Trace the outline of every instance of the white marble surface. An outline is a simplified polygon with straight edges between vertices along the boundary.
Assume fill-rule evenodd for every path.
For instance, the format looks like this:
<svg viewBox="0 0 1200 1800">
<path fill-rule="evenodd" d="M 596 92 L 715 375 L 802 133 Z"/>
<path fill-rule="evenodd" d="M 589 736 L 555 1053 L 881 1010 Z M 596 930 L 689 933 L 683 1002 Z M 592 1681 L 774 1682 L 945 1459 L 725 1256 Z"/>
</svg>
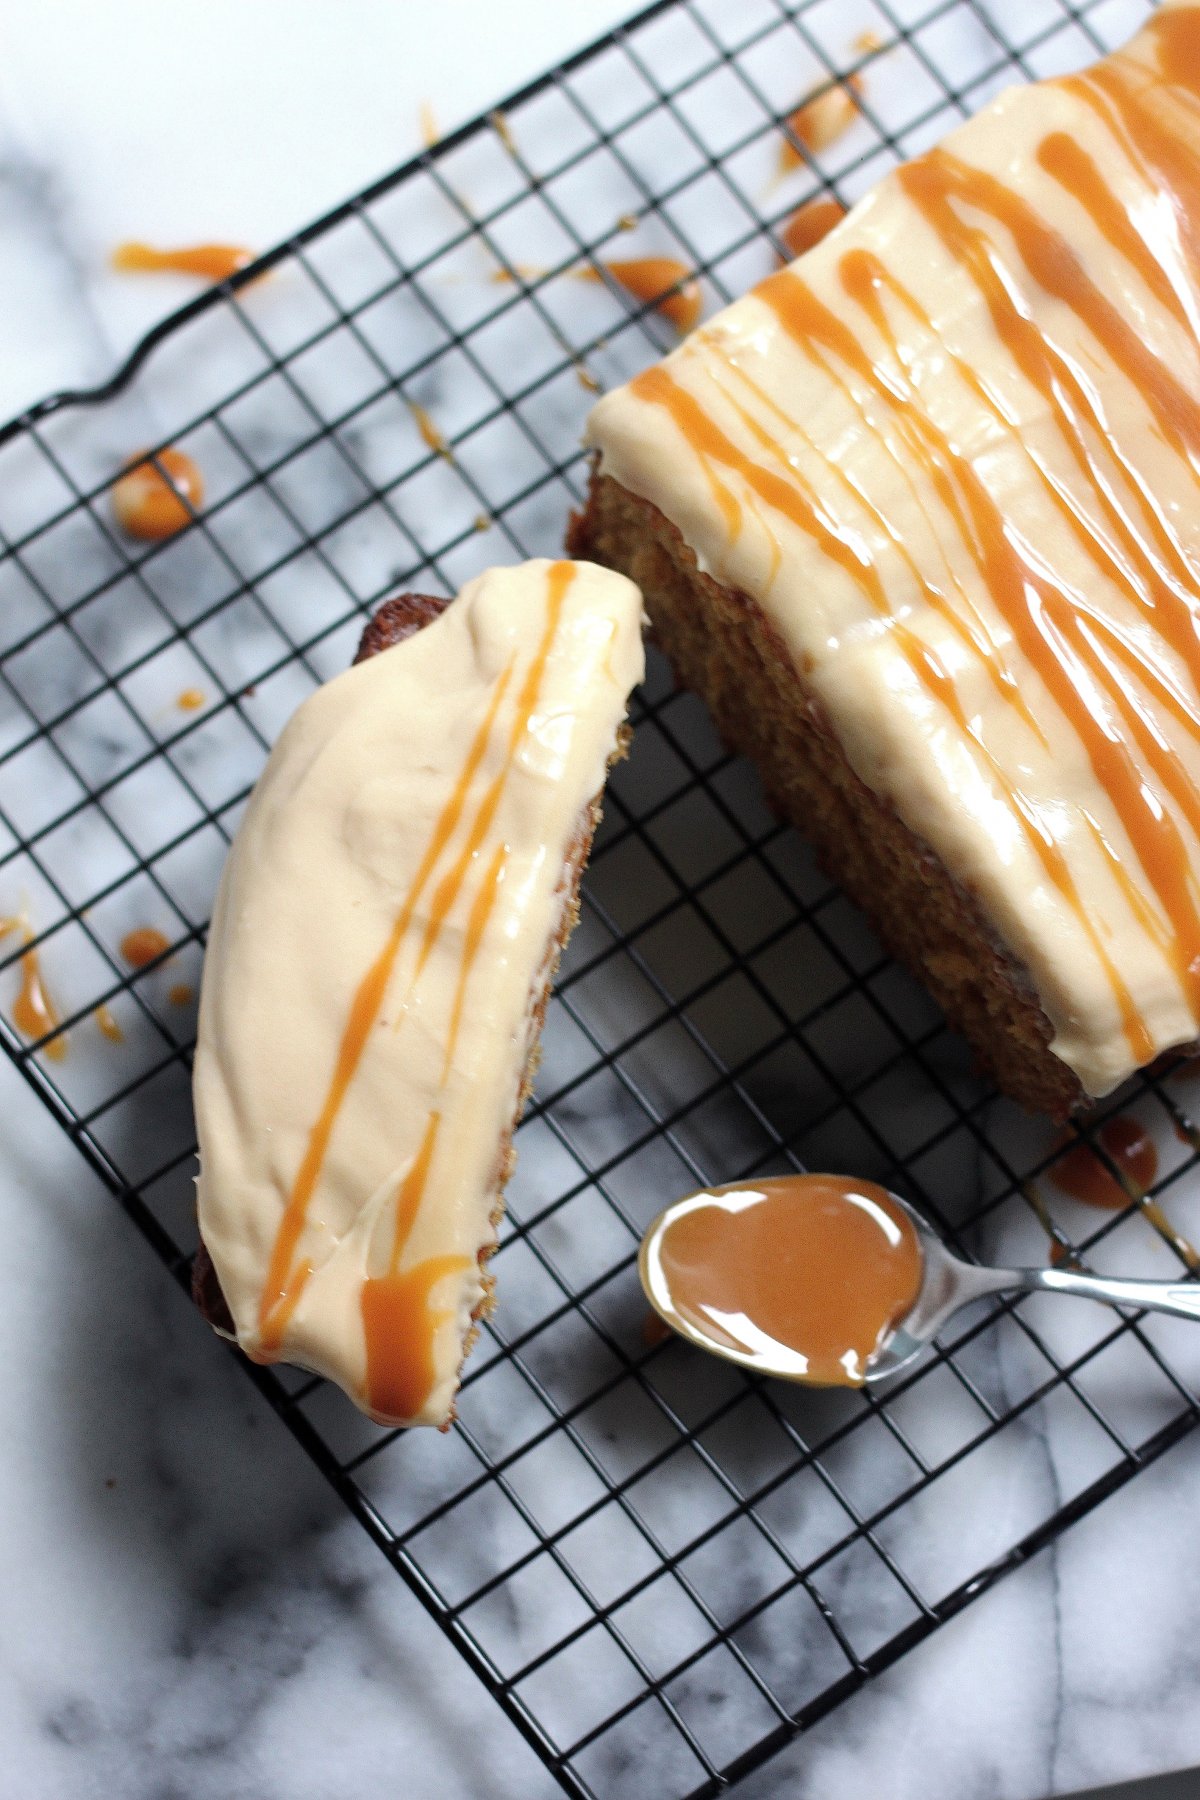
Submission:
<svg viewBox="0 0 1200 1800">
<path fill-rule="evenodd" d="M 0 1731 L 8 1787 L 30 1795 L 345 1800 L 397 1790 L 417 1800 L 550 1795 L 553 1783 L 329 1491 L 7 1064 L 0 1064 L 0 1219 L 8 1252 L 0 1266 L 0 1322 L 8 1374 L 0 1393 Z M 284 233 L 415 147 L 418 102 L 428 100 L 448 127 L 621 14 L 598 0 L 510 5 L 498 39 L 484 4 L 351 0 L 344 7 L 63 3 L 54 35 L 10 10 L 0 66 L 0 416 L 51 387 L 99 379 L 181 286 L 121 282 L 103 270 L 103 252 L 117 236 L 270 238 Z M 1200 1441 L 1191 1439 L 743 1786 L 744 1795 L 820 1800 L 1027 1800 L 1200 1759 L 1194 1637 L 1200 1580 L 1190 1553 Z M 1104 1465 L 1105 1446 L 1048 1407 L 968 1464 L 968 1481 L 926 1500 L 902 1554 L 935 1594 L 957 1560 L 969 1571 Z M 210 750 L 231 792 L 297 691 L 277 683 L 236 710 L 250 731 L 235 740 L 222 711 Z M 974 1371 L 995 1398 L 1011 1400 L 1029 1386 L 1037 1352 L 1015 1329 L 984 1341 Z M 1143 1362 L 1117 1353 L 1089 1390 L 1132 1431 L 1154 1421 Z M 130 704 L 154 741 L 176 733 L 162 700 L 195 672 L 170 645 Z M 965 1429 L 960 1400 L 917 1387 L 905 1423 L 933 1458 Z M 561 1115 L 596 1153 L 640 1126 L 613 1098 Z M 204 641 L 208 664 L 253 680 L 264 625 L 241 621 L 232 637 Z M 877 1102 L 877 1154 L 916 1130 L 927 1099 L 905 1089 Z M 983 1175 L 959 1144 L 927 1178 L 950 1214 Z M 168 378 L 150 380 L 120 417 L 122 430 L 182 416 Z M 669 751 L 646 729 L 627 777 L 631 801 L 668 774 Z M 639 1078 L 670 1101 L 686 1077 L 685 1045 L 643 1061 Z M 1099 1267 L 1155 1266 L 1156 1246 L 1115 1233 L 1090 1252 Z M 578 1053 L 567 1013 L 554 1013 L 544 1082 L 567 1078 Z M 122 737 L 98 730 L 72 750 L 96 779 L 120 765 Z M 866 1636 L 893 1618 L 885 1600 L 848 1582 L 840 1598 Z M 1098 1319 L 1037 1317 L 1060 1356 L 1084 1349 Z M 864 1505 L 884 1494 L 890 1473 L 868 1455 L 839 1468 Z M 287 335 L 295 298 L 282 283 L 253 302 L 261 330 Z M 588 1000 L 597 1029 L 640 1003 L 630 976 Z M 742 1117 L 697 1127 L 690 1156 L 727 1157 Z M 619 855 L 596 863 L 595 894 L 616 912 L 630 901 Z M 65 944 L 57 972 L 68 1002 L 104 984 Z M 705 1027 L 733 1057 L 754 1026 L 728 1009 Z M 532 1207 L 542 1175 L 530 1133 L 514 1200 Z M 576 1244 L 545 1238 L 559 1258 L 586 1256 L 606 1214 L 593 1210 Z M 463 1412 L 474 1430 L 490 1427 L 485 1364 Z M 319 634 L 318 591 L 298 581 L 288 603 Z M 346 632 L 336 631 L 312 651 L 317 673 L 344 659 Z M 25 696 L 34 714 L 63 700 L 32 671 Z M 534 1295 L 508 1276 L 509 1318 L 533 1317 Z M 613 1793 L 656 1791 L 636 1766 L 613 1774 Z M 1196 1235 L 1197 1202 L 1172 1189 L 1170 1209 Z M 1195 1386 L 1200 1357 L 1176 1336 L 1168 1347 Z M 87 1102 L 90 1063 L 74 1052 L 66 1079 Z M 638 1325 L 621 1289 L 609 1324 L 617 1335 Z M 753 1091 L 765 1112 L 782 1105 L 776 1076 Z M 98 423 L 79 466 L 113 449 Z M 510 1623 L 513 1646 L 537 1631 L 519 1607 Z M 128 920 L 104 917 L 94 925 L 101 946 Z M 789 1005 L 796 975 L 780 964 L 772 973 Z M 665 944 L 657 972 L 676 979 L 677 949 Z M 357 448 L 367 460 L 387 445 L 364 429 Z M 201 780 L 186 737 L 171 752 Z M 673 854 L 699 854 L 694 821 Z M 0 520 L 10 529 L 19 497 L 3 493 Z M 1058 1208 L 1059 1223 L 1082 1234 L 1089 1222 Z M 473 465 L 483 486 L 495 479 L 494 458 Z M 725 1695 L 689 1695 L 718 1716 Z M 1025 1129 L 1002 1119 L 995 1129 L 1016 1144 Z M 219 366 L 226 349 L 217 333 L 203 340 Z M 753 1466 L 758 1441 L 727 1450 Z M 211 869 L 192 876 L 198 909 Z M 130 1025 L 129 1056 L 150 1052 Z M 622 1195 L 631 1214 L 652 1195 Z M 848 4 L 840 33 L 862 22 Z M 486 1571 L 488 1544 L 469 1552 Z"/>
</svg>

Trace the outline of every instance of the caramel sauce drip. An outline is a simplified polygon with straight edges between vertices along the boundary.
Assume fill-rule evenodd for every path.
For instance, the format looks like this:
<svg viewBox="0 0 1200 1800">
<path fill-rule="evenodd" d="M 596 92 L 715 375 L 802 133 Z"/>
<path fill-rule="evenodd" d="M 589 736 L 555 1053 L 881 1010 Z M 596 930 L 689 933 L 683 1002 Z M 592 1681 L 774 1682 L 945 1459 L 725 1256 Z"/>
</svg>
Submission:
<svg viewBox="0 0 1200 1800">
<path fill-rule="evenodd" d="M 1154 1183 L 1158 1168 L 1158 1153 L 1153 1139 L 1139 1120 L 1130 1115 L 1118 1115 L 1105 1123 L 1098 1135 L 1098 1143 L 1128 1184 L 1124 1185 L 1087 1142 L 1076 1142 L 1051 1169 L 1052 1180 L 1060 1190 L 1084 1204 L 1103 1210 L 1123 1210 L 1136 1200 L 1140 1200 Z"/>
<path fill-rule="evenodd" d="M 161 250 L 142 242 L 126 241 L 116 246 L 111 259 L 113 268 L 122 272 L 169 272 L 196 276 L 213 282 L 226 280 L 254 261 L 255 252 L 242 246 L 219 243 L 206 243 L 189 247 Z"/>
<path fill-rule="evenodd" d="M 674 258 L 657 256 L 608 261 L 602 267 L 640 304 L 653 304 L 654 310 L 668 319 L 682 335 L 691 331 L 699 321 L 703 305 L 700 287 L 688 266 Z M 597 268 L 586 267 L 579 270 L 580 279 L 598 282 L 602 279 Z"/>
<path fill-rule="evenodd" d="M 197 687 L 189 687 L 182 690 L 176 698 L 176 705 L 179 710 L 186 712 L 196 711 L 202 709 L 206 701 L 204 691 Z"/>
<path fill-rule="evenodd" d="M 784 138 L 780 143 L 778 165 L 780 175 L 786 175 L 805 161 L 793 138 L 812 154 L 819 154 L 831 146 L 851 128 L 859 114 L 859 101 L 864 88 L 862 75 L 853 75 L 846 83 L 828 87 L 805 101 L 786 118 L 785 123 L 792 136 Z"/>
<path fill-rule="evenodd" d="M 421 140 L 425 148 L 433 148 L 439 141 L 440 133 L 433 107 L 429 101 L 422 101 L 419 108 L 419 124 Z"/>
<path fill-rule="evenodd" d="M 164 955 L 170 950 L 170 941 L 158 927 L 145 926 L 132 929 L 122 939 L 119 947 L 122 957 L 133 968 L 143 968 Z"/>
<path fill-rule="evenodd" d="M 1178 1231 L 1159 1203 L 1146 1195 L 1158 1174 L 1158 1152 L 1152 1137 L 1141 1122 L 1132 1115 L 1116 1115 L 1102 1126 L 1097 1136 L 1100 1147 L 1117 1171 L 1116 1175 L 1087 1142 L 1076 1142 L 1049 1171 L 1056 1186 L 1075 1200 L 1099 1210 L 1120 1211 L 1136 1204 L 1140 1212 L 1172 1247 L 1190 1270 L 1200 1268 L 1200 1252 Z"/>
<path fill-rule="evenodd" d="M 415 1220 L 428 1178 L 441 1120 L 439 1112 L 430 1115 L 422 1145 L 398 1195 L 392 1249 L 386 1273 L 364 1281 L 361 1298 L 367 1360 L 365 1395 L 371 1413 L 385 1423 L 411 1418 L 422 1406 L 436 1378 L 433 1351 L 435 1332 L 451 1313 L 431 1309 L 430 1297 L 438 1281 L 469 1266 L 466 1257 L 440 1254 L 402 1272 L 399 1267 L 402 1252 Z"/>
<path fill-rule="evenodd" d="M 827 1175 L 803 1175 L 712 1189 L 669 1223 L 657 1250 L 670 1312 L 703 1337 L 764 1363 L 788 1366 L 795 1377 L 816 1385 L 861 1386 L 871 1356 L 917 1299 L 924 1269 L 918 1236 L 903 1209 L 876 1183 Z"/>
<path fill-rule="evenodd" d="M 499 708 L 512 680 L 512 662 L 502 673 L 387 940 L 363 978 L 352 1001 L 323 1106 L 313 1125 L 278 1228 L 259 1307 L 260 1362 L 277 1358 L 287 1326 L 312 1271 L 311 1262 L 296 1263 L 296 1253 L 342 1107 L 369 1038 L 379 1018 L 395 964 L 438 863 L 460 826 L 467 824 L 464 848 L 433 891 L 415 966 L 418 974 L 444 927 L 498 807 L 504 787 L 532 718 L 575 568 L 569 561 L 552 564 L 548 575 L 546 624 L 517 696 L 501 767 L 472 813 L 468 808 L 469 794 L 492 741 Z M 430 1309 L 429 1296 L 438 1279 L 469 1266 L 462 1257 L 437 1258 L 402 1272 L 399 1264 L 426 1188 L 442 1115 L 435 1109 L 429 1116 L 422 1146 L 400 1188 L 390 1260 L 385 1274 L 364 1283 L 362 1304 L 367 1346 L 366 1406 L 377 1419 L 402 1421 L 420 1410 L 434 1379 L 433 1345 L 442 1316 Z M 464 968 L 472 963 L 503 876 L 502 846 L 473 904 L 464 943 Z M 461 1017 L 464 974 L 461 968 L 450 1030 L 456 1035 Z"/>
<path fill-rule="evenodd" d="M 61 1023 L 61 1015 L 44 985 L 38 951 L 31 947 L 34 934 L 26 921 L 19 916 L 0 919 L 0 939 L 19 929 L 27 947 L 22 954 L 20 961 L 21 984 L 12 1007 L 12 1021 L 24 1035 L 32 1040 L 38 1040 L 57 1030 Z M 43 1053 L 49 1060 L 62 1061 L 67 1054 L 67 1039 L 60 1034 L 44 1045 Z"/>
<path fill-rule="evenodd" d="M 847 209 L 837 200 L 831 197 L 820 197 L 807 202 L 795 211 L 778 233 L 789 254 L 790 259 L 795 259 L 814 247 L 846 216 Z"/>
<path fill-rule="evenodd" d="M 169 447 L 158 452 L 154 461 L 133 459 L 112 487 L 113 510 L 118 523 L 129 535 L 145 540 L 156 541 L 170 537 L 191 523 L 203 500 L 203 481 L 196 463 L 183 452 Z"/>
<path fill-rule="evenodd" d="M 185 1007 L 191 1004 L 195 997 L 194 989 L 190 984 L 184 983 L 173 984 L 169 989 L 167 997 L 171 1004 L 180 1007 Z"/>
<path fill-rule="evenodd" d="M 119 1043 L 124 1041 L 124 1033 L 117 1019 L 108 1005 L 103 1003 L 96 1007 L 93 1015 L 100 1033 L 110 1042 Z"/>
</svg>

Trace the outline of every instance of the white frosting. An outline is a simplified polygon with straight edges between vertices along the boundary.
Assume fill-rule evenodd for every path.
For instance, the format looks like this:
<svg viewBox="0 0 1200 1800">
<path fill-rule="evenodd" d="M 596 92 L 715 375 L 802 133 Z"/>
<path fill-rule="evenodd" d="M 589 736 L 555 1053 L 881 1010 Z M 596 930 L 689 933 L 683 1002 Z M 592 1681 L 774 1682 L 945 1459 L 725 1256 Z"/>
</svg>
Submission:
<svg viewBox="0 0 1200 1800">
<path fill-rule="evenodd" d="M 1138 1063 L 1096 937 L 1125 981 L 1154 1052 L 1195 1038 L 1198 1024 L 1178 966 L 1164 950 L 1164 909 L 1085 743 L 1016 641 L 929 469 L 906 440 L 900 407 L 835 353 L 808 354 L 764 297 L 769 282 L 715 317 L 665 360 L 664 371 L 742 455 L 816 499 L 822 530 L 799 525 L 724 459 L 701 451 L 670 410 L 635 383 L 600 400 L 588 428 L 604 472 L 660 509 L 681 532 L 705 570 L 755 596 L 817 693 L 853 766 L 974 895 L 1032 978 L 1054 1030 L 1053 1048 L 1094 1095 L 1109 1091 Z M 1077 609 L 1093 608 L 1196 710 L 1196 683 L 1130 587 L 1096 556 L 1114 538 L 1096 486 L 1047 402 L 1002 341 L 980 286 L 893 173 L 789 271 L 852 331 L 876 370 L 972 466 L 1026 568 L 1049 571 Z M 1182 246 L 1178 200 L 1120 123 L 1068 81 L 1013 89 L 947 138 L 943 150 L 1004 183 L 1065 241 L 1097 288 L 1192 398 L 1200 397 L 1198 270 Z M 988 254 L 1017 305 L 1073 370 L 1096 407 L 1081 440 L 1144 547 L 1149 540 L 1139 485 L 1177 548 L 1186 603 L 1196 613 L 1200 566 L 1200 499 L 1195 465 L 1171 446 L 1141 387 L 1120 367 L 1075 305 L 1047 291 L 1005 225 L 961 196 L 952 202 L 958 219 L 985 232 Z M 1092 158 L 1117 206 L 1153 250 L 1191 324 L 1164 305 L 1135 258 L 1119 252 L 1082 203 L 1038 162 L 1039 145 L 1059 131 Z M 1158 113 L 1164 127 L 1200 159 L 1200 96 L 1159 80 L 1152 26 L 1111 64 Z M 923 318 L 886 293 L 886 336 L 846 286 L 846 256 L 870 251 L 919 303 Z M 1046 741 L 1002 695 L 922 583 L 934 586 L 956 618 L 982 627 Z M 1199 734 L 1164 711 L 1142 676 L 1121 674 L 1189 777 L 1200 785 Z M 1062 853 L 1093 930 L 1054 882 L 1021 828 L 1012 789 Z M 953 684 L 971 736 L 897 648 L 897 623 L 933 652 Z M 831 555 L 825 528 L 880 578 L 887 605 L 878 610 L 855 572 Z M 1145 776 L 1200 868 L 1200 843 L 1177 803 Z M 1090 706 L 1142 761 L 1108 696 L 1091 689 Z M 1086 525 L 1082 542 L 1054 503 L 1056 488 Z"/>
<path fill-rule="evenodd" d="M 291 1288 L 303 1263 L 312 1263 L 280 1341 L 266 1351 L 329 1376 L 369 1411 L 363 1283 L 386 1272 L 395 1242 L 398 1198 L 436 1112 L 440 1119 L 427 1179 L 397 1260 L 401 1274 L 435 1257 L 457 1260 L 429 1289 L 434 1379 L 408 1423 L 441 1423 L 449 1416 L 472 1312 L 484 1296 L 477 1252 L 493 1242 L 499 1150 L 513 1120 L 531 1036 L 530 996 L 564 912 L 564 863 L 613 753 L 631 689 L 643 676 L 640 593 L 627 579 L 591 565 L 537 563 L 486 572 L 416 636 L 352 668 L 312 695 L 288 724 L 268 760 L 227 861 L 210 930 L 201 1001 L 194 1087 L 200 1147 L 199 1224 L 244 1349 L 263 1356 L 264 1293 L 286 1208 L 330 1088 L 355 998 L 409 903 L 412 909 L 336 1118 L 287 1271 Z M 468 966 L 456 1043 L 447 1068 L 447 1042 L 464 963 Z M 454 821 L 451 804 L 475 743 L 483 747 Z M 467 949 L 488 897 L 494 899 L 472 956 Z M 445 905 L 444 926 L 427 938 L 428 921 Z M 484 892 L 500 858 L 504 874 Z"/>
</svg>

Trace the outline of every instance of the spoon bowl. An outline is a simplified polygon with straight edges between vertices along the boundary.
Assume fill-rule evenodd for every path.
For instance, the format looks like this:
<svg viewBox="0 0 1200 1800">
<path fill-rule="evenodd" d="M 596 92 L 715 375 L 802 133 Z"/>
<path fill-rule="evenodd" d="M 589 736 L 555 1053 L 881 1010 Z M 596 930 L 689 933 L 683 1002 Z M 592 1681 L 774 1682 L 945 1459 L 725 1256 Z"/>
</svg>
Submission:
<svg viewBox="0 0 1200 1800">
<path fill-rule="evenodd" d="M 645 1295 L 656 1312 L 676 1333 L 704 1350 L 764 1375 L 814 1385 L 828 1385 L 810 1374 L 808 1359 L 777 1336 L 760 1330 L 744 1310 L 737 1313 L 736 1337 L 719 1323 L 725 1314 L 681 1311 L 673 1298 L 664 1245 L 673 1227 L 701 1207 L 717 1205 L 737 1217 L 766 1196 L 765 1190 L 795 1187 L 799 1195 L 809 1183 L 844 1192 L 852 1203 L 869 1205 L 868 1189 L 910 1225 L 919 1255 L 919 1281 L 915 1297 L 883 1323 L 873 1349 L 837 1380 L 839 1385 L 871 1385 L 890 1378 L 916 1360 L 960 1309 L 984 1297 L 1007 1292 L 1046 1292 L 1070 1295 L 1135 1310 L 1150 1310 L 1200 1320 L 1200 1285 L 1193 1281 L 1103 1277 L 1059 1268 L 996 1268 L 970 1263 L 953 1253 L 921 1214 L 902 1197 L 868 1183 L 853 1183 L 840 1177 L 808 1175 L 685 1196 L 665 1208 L 645 1231 L 639 1254 L 639 1274 Z M 781 1263 L 787 1246 L 780 1246 Z"/>
</svg>

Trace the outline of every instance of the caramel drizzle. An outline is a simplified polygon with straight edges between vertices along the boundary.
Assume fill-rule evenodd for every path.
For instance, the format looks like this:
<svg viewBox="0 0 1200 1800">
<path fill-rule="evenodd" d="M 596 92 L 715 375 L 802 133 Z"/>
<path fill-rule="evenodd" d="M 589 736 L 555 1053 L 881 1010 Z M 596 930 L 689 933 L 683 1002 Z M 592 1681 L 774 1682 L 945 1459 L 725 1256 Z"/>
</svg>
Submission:
<svg viewBox="0 0 1200 1800">
<path fill-rule="evenodd" d="M 664 406 L 693 449 L 706 459 L 737 471 L 750 488 L 814 539 L 857 583 L 879 615 L 892 616 L 881 578 L 863 549 L 855 549 L 834 522 L 821 514 L 818 500 L 791 463 L 786 477 L 744 455 L 665 369 L 658 367 L 646 371 L 631 384 L 641 399 Z M 1061 850 L 1020 791 L 1009 787 L 1016 819 L 1047 873 L 1077 913 L 1110 979 L 1131 1049 L 1145 1061 L 1153 1046 L 1122 978 L 1081 901 Z M 930 648 L 897 623 L 892 626 L 897 644 L 921 684 L 950 710 L 957 723 L 979 743 L 962 710 L 953 682 Z M 791 275 L 770 278 L 798 281 Z M 779 445 L 773 448 L 784 459 Z"/>
<path fill-rule="evenodd" d="M 1187 845 L 1159 795 L 1167 796 L 1200 836 L 1200 791 L 1167 741 L 1146 699 L 1199 742 L 1200 712 L 1170 671 L 1148 660 L 1136 641 L 1048 572 L 1011 519 L 1005 519 L 971 463 L 939 431 L 912 384 L 870 358 L 854 332 L 789 269 L 755 290 L 806 354 L 840 385 L 895 462 L 889 425 L 919 460 L 1017 645 L 1077 732 L 1166 918 L 1158 917 L 1091 815 L 1081 816 L 1139 920 L 1167 953 L 1195 1015 L 1200 1013 L 1200 910 Z M 1043 398 L 1094 505 L 1086 511 L 1029 445 L 1025 451 L 1046 496 L 1092 561 L 1131 598 L 1179 657 L 1200 692 L 1200 644 L 1195 573 L 1160 508 L 1111 436 L 1094 394 L 1015 297 L 992 240 L 963 213 L 982 213 L 1004 229 L 1036 284 L 1070 308 L 1145 399 L 1162 439 L 1200 474 L 1200 405 L 1097 288 L 1067 241 L 1005 184 L 940 149 L 899 171 L 896 178 L 946 248 L 978 285 L 999 338 Z M 850 530 L 828 514 L 781 444 L 721 388 L 775 468 L 743 455 L 684 389 L 660 368 L 632 384 L 642 399 L 664 406 L 701 461 L 735 539 L 742 523 L 739 503 L 715 470 L 733 470 L 752 494 L 792 520 L 853 578 L 876 612 L 890 617 L 897 647 L 984 757 L 1047 874 L 1074 910 L 1109 976 L 1133 1054 L 1143 1061 L 1153 1048 L 1148 1032 L 1076 889 L 1062 852 L 1024 795 L 1003 775 L 930 647 L 895 620 L 877 575 Z M 1138 270 L 1156 299 L 1186 324 L 1188 306 L 1085 152 L 1058 132 L 1038 148 L 1042 168 L 1081 203 L 1110 244 Z M 1142 99 L 1132 78 L 1111 63 L 1067 85 L 1093 84 L 1105 104 L 1118 103 L 1181 207 L 1200 217 L 1200 168 Z M 902 372 L 907 365 L 883 297 L 888 294 L 932 336 L 935 326 L 887 266 L 864 251 L 850 251 L 838 265 L 847 294 L 867 316 Z M 1036 726 L 995 654 L 920 570 L 876 508 L 838 465 L 830 464 L 905 559 L 933 610 L 981 656 L 995 687 Z M 1196 94 L 1200 60 L 1200 8 L 1159 16 L 1160 61 Z M 1002 427 L 1017 429 L 1001 397 L 943 343 L 941 349 Z M 775 412 L 794 438 L 805 434 L 729 359 L 760 404 Z M 839 365 L 886 405 L 886 421 L 879 424 Z"/>
<path fill-rule="evenodd" d="M 286 1329 L 314 1267 L 310 1260 L 296 1261 L 296 1252 L 344 1101 L 371 1033 L 378 1021 L 396 961 L 438 862 L 467 815 L 468 796 L 491 741 L 498 712 L 511 681 L 514 664 L 511 660 L 497 680 L 492 698 L 385 945 L 360 982 L 350 1008 L 324 1103 L 312 1128 L 278 1228 L 259 1307 L 260 1360 L 273 1360 L 279 1353 Z M 494 818 L 505 784 L 533 715 L 575 565 L 558 561 L 549 570 L 546 625 L 517 697 L 502 764 L 473 813 L 462 852 L 435 889 L 417 960 L 418 975 L 436 943 Z M 422 1147 L 400 1189 L 391 1259 L 385 1277 L 367 1279 L 363 1294 L 364 1324 L 368 1340 L 368 1401 L 377 1411 L 389 1410 L 375 1399 L 379 1383 L 390 1389 L 398 1378 L 390 1362 L 390 1374 L 380 1375 L 382 1319 L 402 1306 L 412 1325 L 413 1285 L 419 1276 L 438 1279 L 424 1263 L 401 1279 L 397 1266 L 421 1203 L 435 1149 L 441 1114 L 435 1109 L 429 1115 Z M 501 846 L 472 908 L 450 1026 L 451 1044 L 457 1038 L 467 978 L 498 893 L 507 846 Z M 465 1265 L 462 1258 L 442 1258 L 442 1275 Z M 441 1316 L 424 1313 L 430 1342 Z M 423 1367 L 431 1352 L 426 1348 L 418 1357 Z M 448 1050 L 442 1083 L 450 1066 Z M 403 1416 L 419 1409 L 420 1399 Z"/>
</svg>

